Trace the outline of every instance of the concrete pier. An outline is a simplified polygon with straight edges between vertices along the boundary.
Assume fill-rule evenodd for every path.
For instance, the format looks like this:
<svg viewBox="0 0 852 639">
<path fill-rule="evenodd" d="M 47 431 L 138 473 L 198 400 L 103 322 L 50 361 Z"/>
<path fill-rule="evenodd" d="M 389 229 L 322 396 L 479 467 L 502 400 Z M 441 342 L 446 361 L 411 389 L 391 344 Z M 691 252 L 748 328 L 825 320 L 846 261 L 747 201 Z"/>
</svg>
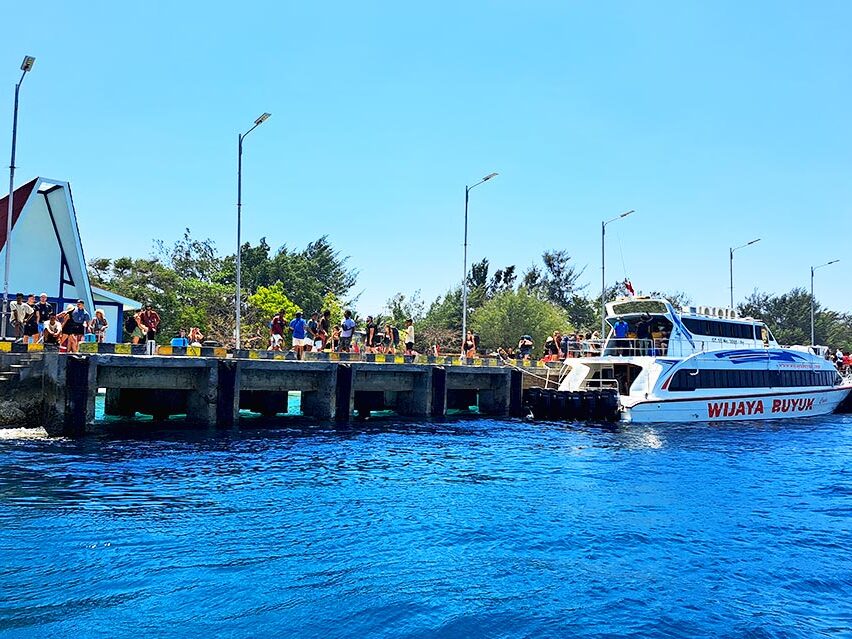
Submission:
<svg viewBox="0 0 852 639">
<path fill-rule="evenodd" d="M 130 418 L 139 413 L 159 420 L 182 414 L 188 422 L 208 426 L 232 427 L 239 424 L 241 411 L 250 411 L 269 417 L 287 412 L 289 391 L 300 392 L 302 416 L 322 422 L 369 418 L 374 411 L 392 411 L 401 416 L 423 418 L 444 416 L 448 409 L 478 408 L 481 414 L 500 416 L 519 414 L 523 376 L 517 369 L 490 365 L 471 366 L 389 361 L 385 362 L 297 361 L 278 359 L 226 359 L 214 357 L 44 353 L 43 375 L 45 424 L 50 434 L 79 434 L 95 430 L 95 398 L 99 388 L 106 389 L 105 414 Z"/>
</svg>

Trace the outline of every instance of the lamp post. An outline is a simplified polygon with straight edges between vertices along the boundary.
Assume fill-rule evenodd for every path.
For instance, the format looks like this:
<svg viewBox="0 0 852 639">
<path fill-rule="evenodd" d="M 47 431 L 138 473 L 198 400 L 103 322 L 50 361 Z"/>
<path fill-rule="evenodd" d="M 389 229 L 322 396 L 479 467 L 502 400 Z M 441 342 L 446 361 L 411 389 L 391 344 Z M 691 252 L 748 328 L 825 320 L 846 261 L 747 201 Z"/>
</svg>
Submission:
<svg viewBox="0 0 852 639">
<path fill-rule="evenodd" d="M 470 186 L 465 186 L 465 203 L 464 226 L 463 276 L 463 280 L 462 303 L 463 307 L 462 326 L 462 357 L 465 357 L 463 345 L 466 338 L 467 318 L 468 311 L 467 306 L 467 258 L 468 236 L 468 216 L 469 194 L 472 189 L 497 176 L 499 174 L 495 172 L 487 175 L 478 182 Z"/>
<path fill-rule="evenodd" d="M 35 59 L 31 56 L 25 56 L 21 66 L 22 73 L 20 81 L 15 86 L 10 171 L 8 205 L 6 227 L 5 259 L 4 272 L 3 307 L 2 327 L 0 325 L 0 339 L 5 340 L 7 336 L 7 326 L 9 318 L 9 280 L 10 270 L 12 221 L 14 206 L 14 180 L 19 95 L 21 85 L 27 73 L 32 69 Z"/>
<path fill-rule="evenodd" d="M 601 322 L 601 339 L 606 339 L 605 318 L 606 313 L 605 304 L 605 238 L 606 226 L 611 223 L 626 217 L 636 211 L 631 209 L 618 216 L 606 221 L 602 221 L 601 226 L 601 253 L 602 257 L 601 268 L 602 274 L 601 305 L 602 315 Z"/>
<path fill-rule="evenodd" d="M 733 255 L 735 251 L 746 247 L 761 241 L 761 238 L 757 238 L 743 245 L 733 248 L 729 248 L 729 263 L 730 285 L 730 308 L 734 309 L 734 299 L 733 292 L 734 288 L 733 283 Z"/>
<path fill-rule="evenodd" d="M 815 309 L 814 286 L 814 273 L 817 269 L 840 262 L 839 258 L 820 265 L 810 267 L 810 345 L 815 346 Z"/>
<path fill-rule="evenodd" d="M 238 136 L 238 198 L 237 202 L 236 269 L 235 303 L 236 311 L 235 349 L 239 349 L 241 342 L 240 336 L 241 322 L 241 171 L 243 147 L 243 142 L 246 136 L 271 116 L 271 114 L 265 112 L 255 120 L 254 125 L 246 132 Z"/>
</svg>

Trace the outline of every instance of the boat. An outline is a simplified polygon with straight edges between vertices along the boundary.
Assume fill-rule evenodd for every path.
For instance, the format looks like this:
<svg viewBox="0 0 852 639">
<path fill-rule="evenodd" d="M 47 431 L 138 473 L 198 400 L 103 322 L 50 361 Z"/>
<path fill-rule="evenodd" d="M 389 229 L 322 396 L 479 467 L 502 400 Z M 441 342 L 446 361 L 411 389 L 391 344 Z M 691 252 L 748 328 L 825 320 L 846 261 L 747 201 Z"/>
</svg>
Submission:
<svg viewBox="0 0 852 639">
<path fill-rule="evenodd" d="M 780 347 L 766 323 L 758 319 L 739 316 L 734 309 L 691 306 L 676 309 L 667 299 L 645 297 L 617 298 L 606 305 L 609 330 L 599 355 L 567 359 L 565 365 L 571 368 L 560 384 L 559 391 L 586 392 L 598 390 L 618 391 L 620 421 L 639 423 L 708 421 L 713 422 L 796 418 L 832 414 L 852 390 L 852 383 L 842 378 L 831 362 L 811 351 Z"/>
</svg>

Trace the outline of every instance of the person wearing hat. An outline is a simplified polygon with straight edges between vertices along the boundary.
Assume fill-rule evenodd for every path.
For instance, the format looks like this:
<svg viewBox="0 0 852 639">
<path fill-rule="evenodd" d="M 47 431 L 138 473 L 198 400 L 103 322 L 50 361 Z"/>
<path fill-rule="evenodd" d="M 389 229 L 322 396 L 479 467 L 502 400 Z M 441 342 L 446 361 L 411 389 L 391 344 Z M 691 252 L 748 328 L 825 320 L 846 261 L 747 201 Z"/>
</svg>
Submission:
<svg viewBox="0 0 852 639">
<path fill-rule="evenodd" d="M 307 338 L 306 327 L 307 322 L 303 319 L 301 310 L 295 314 L 295 318 L 289 323 L 289 329 L 292 334 L 292 340 L 293 348 L 296 353 L 297 359 L 303 359 L 303 354 L 304 346 L 309 343 L 309 338 Z"/>
<path fill-rule="evenodd" d="M 153 308 L 152 304 L 148 303 L 140 316 L 140 320 L 146 331 L 146 340 L 155 340 L 158 332 L 161 319 L 159 315 Z"/>
<path fill-rule="evenodd" d="M 63 328 L 63 332 L 67 337 L 67 352 L 78 352 L 79 343 L 88 328 L 91 318 L 89 314 L 85 309 L 84 303 L 82 299 L 78 299 L 76 303 L 76 308 L 70 306 L 66 313 L 66 319 Z"/>
</svg>

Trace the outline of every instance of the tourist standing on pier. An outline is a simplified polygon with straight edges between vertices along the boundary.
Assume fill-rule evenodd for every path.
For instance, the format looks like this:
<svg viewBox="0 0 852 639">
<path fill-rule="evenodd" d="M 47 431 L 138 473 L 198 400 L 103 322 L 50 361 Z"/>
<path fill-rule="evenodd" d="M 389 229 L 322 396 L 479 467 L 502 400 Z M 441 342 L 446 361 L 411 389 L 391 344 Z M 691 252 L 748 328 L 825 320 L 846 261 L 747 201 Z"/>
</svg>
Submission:
<svg viewBox="0 0 852 639">
<path fill-rule="evenodd" d="M 319 317 L 317 312 L 313 312 L 308 320 L 306 328 L 307 334 L 307 340 L 304 347 L 307 352 L 315 349 L 318 351 L 322 349 L 321 345 L 317 347 L 317 339 L 319 328 L 318 317 Z"/>
<path fill-rule="evenodd" d="M 352 314 L 350 310 L 346 310 L 344 313 L 344 318 L 340 327 L 339 348 L 340 352 L 349 352 L 351 347 L 352 338 L 356 327 L 356 323 L 352 318 Z"/>
<path fill-rule="evenodd" d="M 273 316 L 270 322 L 270 341 L 269 350 L 276 351 L 280 351 L 283 346 L 285 326 L 285 320 L 283 310 Z"/>
<path fill-rule="evenodd" d="M 24 322 L 23 331 L 23 343 L 27 344 L 31 342 L 35 344 L 38 340 L 38 336 L 39 332 L 38 327 L 39 319 L 38 312 L 36 308 L 35 296 L 32 294 L 28 296 L 27 305 L 34 311 L 29 314 Z"/>
<path fill-rule="evenodd" d="M 140 344 L 145 337 L 147 332 L 146 328 L 142 321 L 142 310 L 138 310 L 129 316 L 125 323 L 125 330 L 130 334 L 132 344 Z"/>
<path fill-rule="evenodd" d="M 308 341 L 306 337 L 306 326 L 307 322 L 302 318 L 302 312 L 300 311 L 295 314 L 295 318 L 289 323 L 289 329 L 292 334 L 292 344 L 298 360 L 303 358 L 303 350 Z"/>
<path fill-rule="evenodd" d="M 462 355 L 467 358 L 472 358 L 476 356 L 476 341 L 474 335 L 472 331 L 468 331 L 462 346 Z"/>
<path fill-rule="evenodd" d="M 372 316 L 367 316 L 366 320 L 365 335 L 365 353 L 372 353 L 376 352 L 376 348 L 379 344 L 377 332 L 377 328 L 373 320 Z"/>
<path fill-rule="evenodd" d="M 326 309 L 322 312 L 319 324 L 319 331 L 324 341 L 323 348 L 325 348 L 325 343 L 328 340 L 331 333 L 331 319 L 330 321 L 331 314 L 330 310 Z"/>
<path fill-rule="evenodd" d="M 527 334 L 522 336 L 519 341 L 518 346 L 518 354 L 520 358 L 526 360 L 530 359 L 532 351 L 534 344 L 533 340 L 531 336 Z"/>
<path fill-rule="evenodd" d="M 326 309 L 323 311 L 319 321 L 317 332 L 317 340 L 315 344 L 315 350 L 323 351 L 329 338 L 330 326 L 330 311 Z"/>
<path fill-rule="evenodd" d="M 66 318 L 63 327 L 63 332 L 67 337 L 67 351 L 73 353 L 78 352 L 79 343 L 86 331 L 91 320 L 89 313 L 86 311 L 83 300 L 77 300 L 76 308 L 70 308 L 66 312 Z"/>
<path fill-rule="evenodd" d="M 148 304 L 142 313 L 140 319 L 146 331 L 146 339 L 150 341 L 155 341 L 159 329 L 161 319 L 158 313 L 154 310 L 152 305 Z"/>
<path fill-rule="evenodd" d="M 412 318 L 408 318 L 406 321 L 405 336 L 405 355 L 414 355 L 414 327 Z"/>
<path fill-rule="evenodd" d="M 47 294 L 43 292 L 40 295 L 40 300 L 36 305 L 35 309 L 38 314 L 38 321 L 39 335 L 43 336 L 44 327 L 50 316 L 54 314 L 54 307 L 47 299 Z"/>
<path fill-rule="evenodd" d="M 15 338 L 17 340 L 23 337 L 23 333 L 24 325 L 27 319 L 34 311 L 24 300 L 24 293 L 16 293 L 16 300 L 10 303 L 10 309 L 11 321 L 15 331 Z"/>
</svg>

